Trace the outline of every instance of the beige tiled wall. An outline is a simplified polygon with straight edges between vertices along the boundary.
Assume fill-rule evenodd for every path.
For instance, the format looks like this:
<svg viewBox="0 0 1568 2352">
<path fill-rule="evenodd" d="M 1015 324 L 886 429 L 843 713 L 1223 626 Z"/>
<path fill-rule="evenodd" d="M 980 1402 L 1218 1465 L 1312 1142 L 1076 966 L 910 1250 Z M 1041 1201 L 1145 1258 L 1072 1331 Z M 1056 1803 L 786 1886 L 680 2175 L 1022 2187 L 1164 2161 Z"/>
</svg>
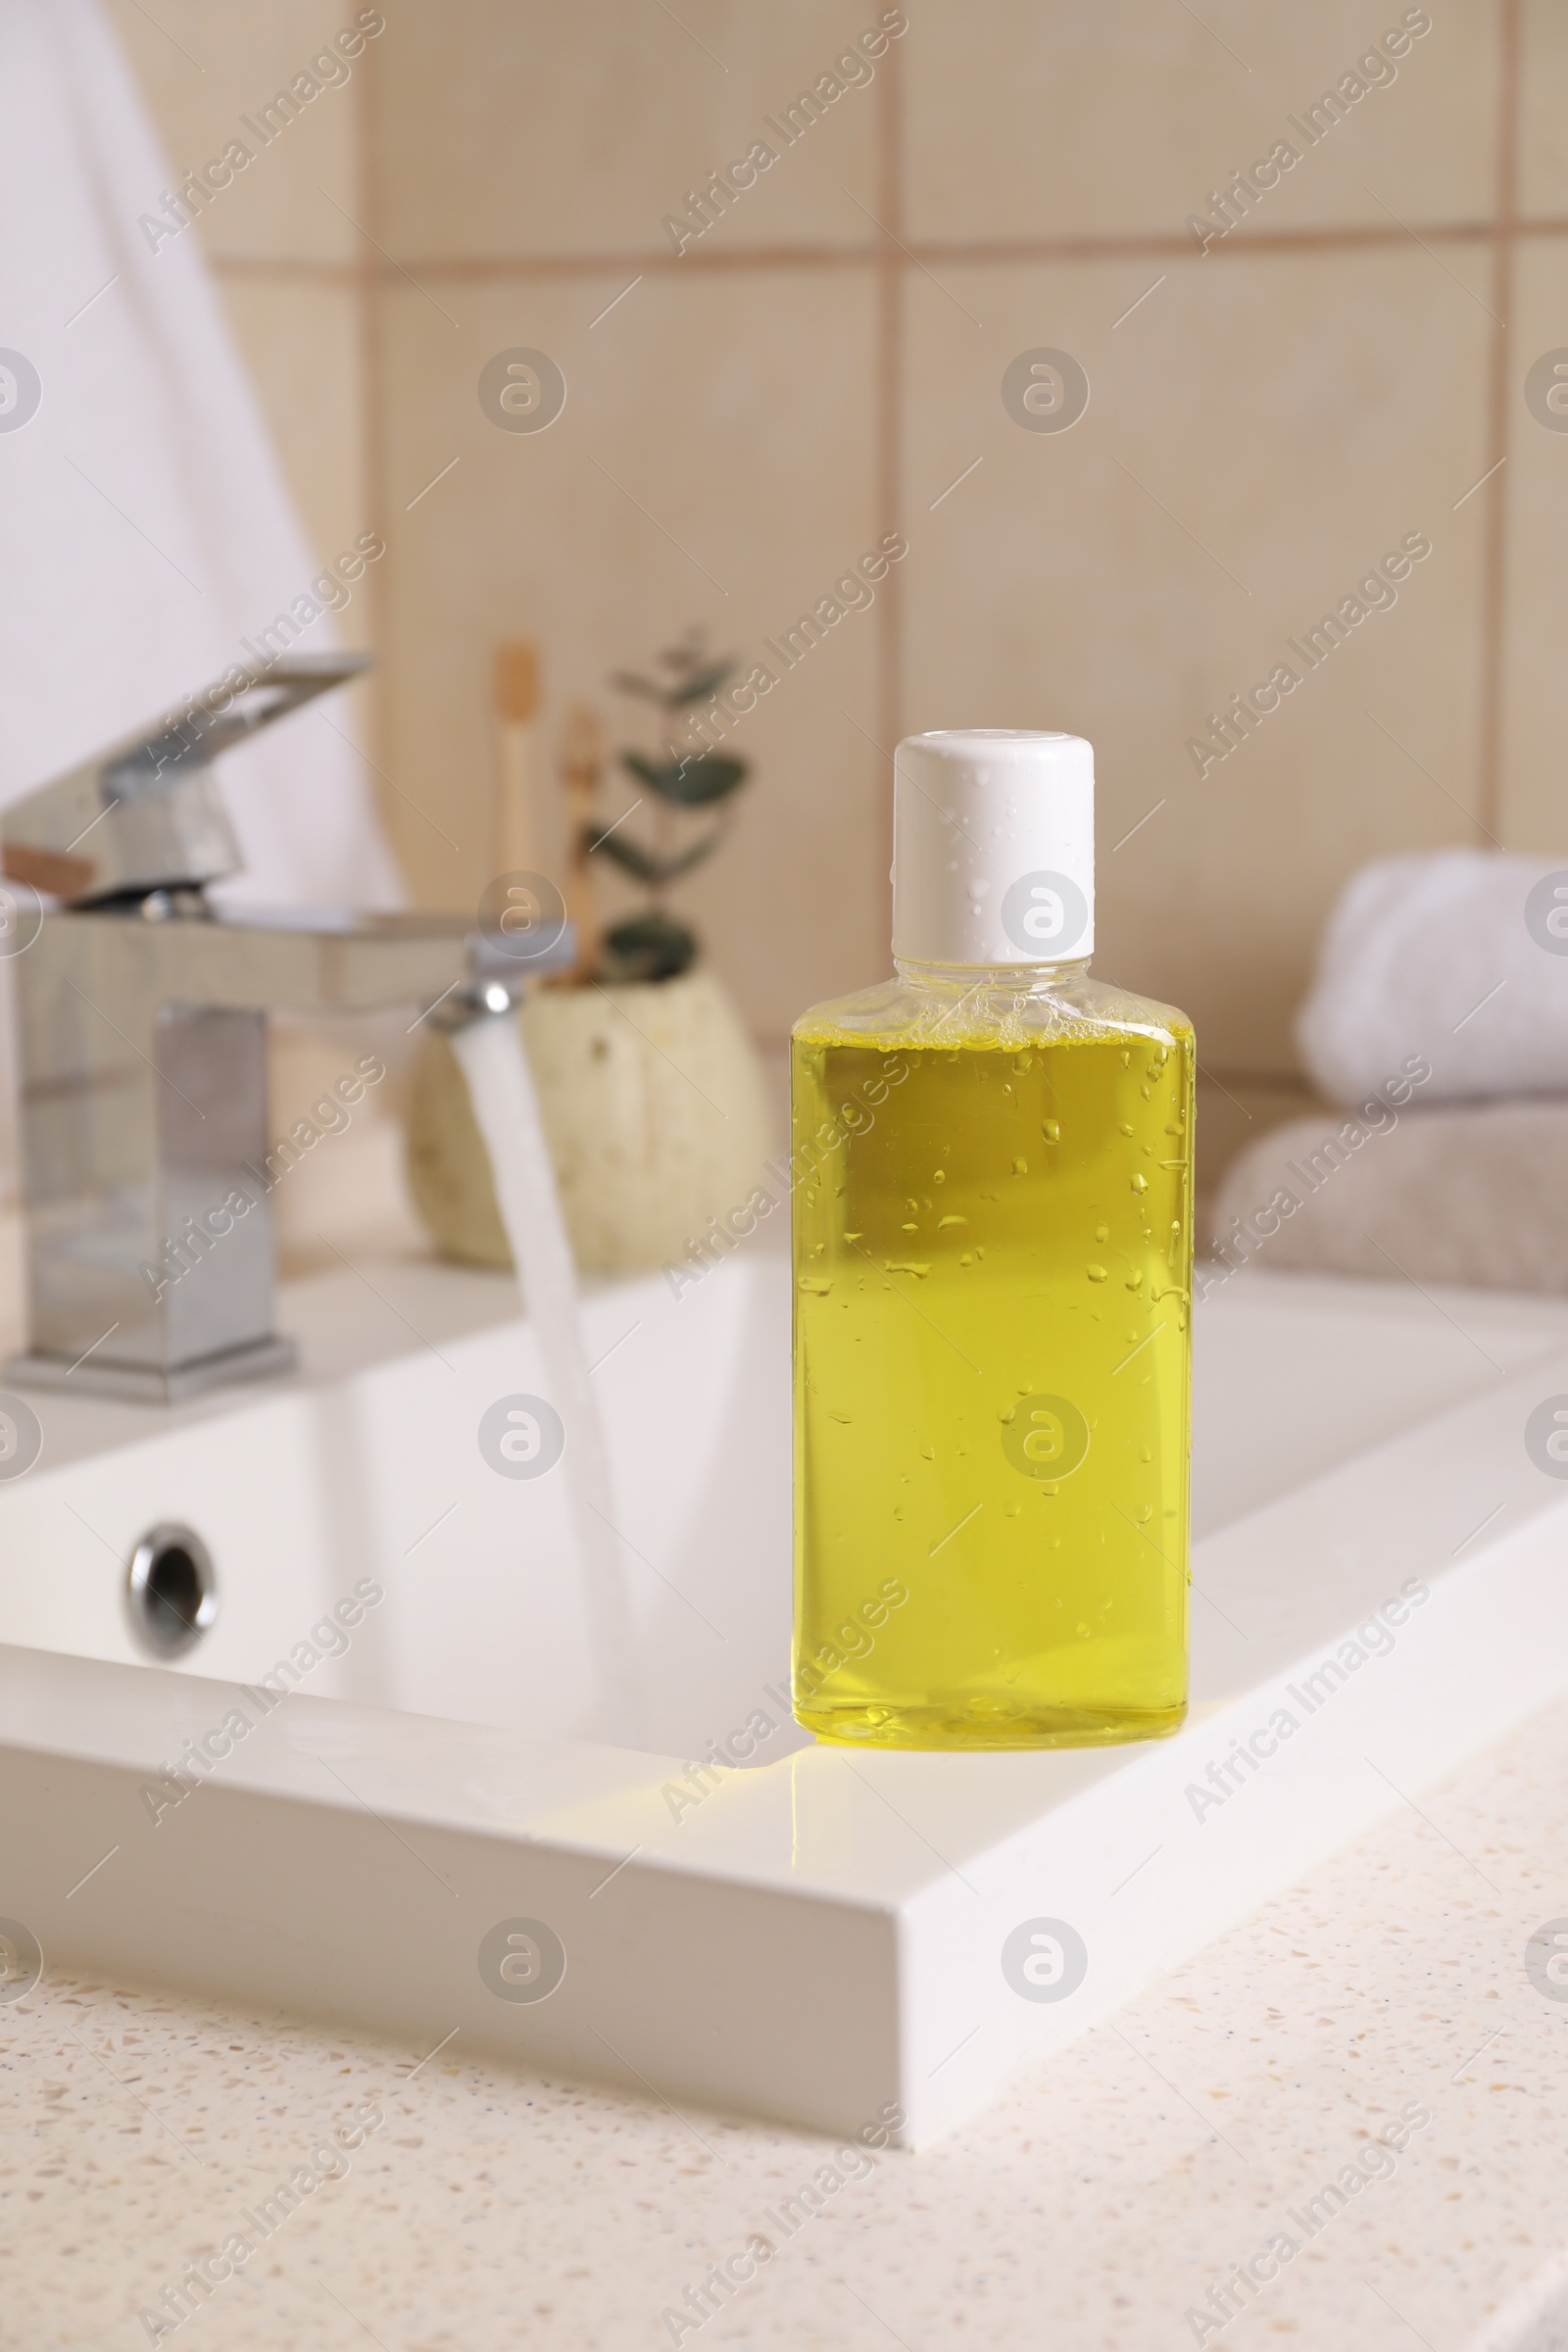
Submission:
<svg viewBox="0 0 1568 2352">
<path fill-rule="evenodd" d="M 1094 737 L 1102 775 L 1102 966 L 1194 1013 L 1215 1106 L 1209 1161 L 1298 1098 L 1291 1026 L 1327 906 L 1359 860 L 1398 847 L 1475 841 L 1568 851 L 1559 620 L 1568 442 L 1524 405 L 1529 364 L 1568 340 L 1561 291 L 1568 253 L 1568 24 L 1555 0 L 1434 0 L 1430 8 L 1133 0 L 1113 12 L 1026 0 L 910 0 L 907 30 L 707 234 L 676 255 L 661 223 L 881 14 L 831 0 L 703 0 L 567 11 L 537 0 L 388 0 L 385 35 L 208 231 L 313 530 L 324 545 L 361 499 L 387 533 L 379 741 L 389 823 L 418 898 L 471 904 L 490 871 L 489 657 L 499 636 L 532 632 L 544 651 L 550 726 L 567 694 L 597 694 L 613 732 L 630 721 L 603 681 L 691 621 L 752 655 L 886 528 L 907 535 L 909 558 L 768 698 L 743 741 L 757 764 L 729 843 L 685 900 L 760 1035 L 777 1038 L 806 1000 L 863 982 L 885 965 L 888 748 L 902 730 L 956 723 L 1063 724 Z M 162 0 L 161 29 L 115 4 L 178 156 L 212 142 L 351 11 L 301 0 L 242 19 L 217 0 Z M 1265 676 L 1388 550 L 1419 531 L 1433 552 L 1238 750 L 1200 776 L 1187 745 L 1227 698 Z M 567 376 L 567 408 L 546 434 L 503 433 L 479 410 L 480 368 L 513 345 L 548 350 Z M 1067 433 L 1023 431 L 1000 398 L 1006 364 L 1038 347 L 1070 351 L 1090 377 L 1089 410 Z M 1302 154 L 1229 235 L 1200 252 L 1186 219 L 1282 138 Z M 1426 29 L 1315 145 L 1292 124 L 1409 15 Z"/>
<path fill-rule="evenodd" d="M 313 549 L 325 562 L 366 526 L 369 495 L 366 465 L 368 418 L 365 367 L 369 284 L 363 263 L 375 252 L 354 223 L 362 217 L 366 61 L 362 56 L 339 86 L 325 88 L 213 202 L 199 222 L 242 353 L 251 368 Z M 155 118 L 172 171 L 172 185 L 238 136 L 255 150 L 260 143 L 240 125 L 303 72 L 332 34 L 353 23 L 359 9 L 340 0 L 270 0 L 264 10 L 236 10 L 228 0 L 162 0 L 152 13 L 133 0 L 110 0 L 110 14 Z"/>
<path fill-rule="evenodd" d="M 386 510 L 393 519 L 385 740 L 390 773 L 457 841 L 456 852 L 405 804 L 394 822 L 419 895 L 477 894 L 488 875 L 491 773 L 486 681 L 494 641 L 513 632 L 536 636 L 544 653 L 547 742 L 568 696 L 596 699 L 614 746 L 638 741 L 640 712 L 606 692 L 606 677 L 700 624 L 717 648 L 750 655 L 823 596 L 891 524 L 885 352 L 874 243 L 885 140 L 882 70 L 870 65 L 719 223 L 678 256 L 662 223 L 694 185 L 764 135 L 763 121 L 823 74 L 877 12 L 808 0 L 785 11 L 728 4 L 602 11 L 591 36 L 582 18 L 499 0 L 473 0 L 459 14 L 423 10 L 392 25 L 377 60 L 377 172 L 386 241 L 413 278 L 386 288 Z M 885 968 L 887 673 L 891 586 L 782 680 L 735 738 L 755 768 L 727 844 L 680 896 L 760 1034 L 776 1038 L 812 998 L 867 983 Z M 480 412 L 475 383 L 487 359 L 513 346 L 545 349 L 567 376 L 566 410 L 538 436 L 503 432 Z M 629 804 L 612 787 L 607 813 Z"/>
<path fill-rule="evenodd" d="M 1071 727 L 1097 744 L 1101 889 L 1098 957 L 1106 969 L 1194 1012 L 1205 1060 L 1250 1072 L 1291 1067 L 1290 1021 L 1325 905 L 1349 866 L 1383 850 L 1466 837 L 1463 815 L 1415 762 L 1474 774 L 1478 756 L 1479 531 L 1475 509 L 1449 510 L 1486 465 L 1474 394 L 1485 381 L 1486 340 L 1461 297 L 1418 251 L 1376 249 L 1172 262 L 1165 283 L 1117 330 L 1111 323 L 1158 270 L 1135 259 L 949 262 L 908 290 L 906 502 L 917 515 L 977 457 L 979 468 L 909 531 L 903 724 L 926 728 L 970 715 L 986 724 Z M 1288 648 L 1409 531 L 1433 540 L 1391 608 L 1377 612 L 1201 780 L 1186 746 L 1229 697 L 1300 661 Z M 1090 373 L 1091 406 L 1076 427 L 1055 435 L 1020 430 L 997 398 L 998 355 L 1049 344 L 1070 351 Z"/>
<path fill-rule="evenodd" d="M 761 118 L 818 76 L 877 8 L 847 8 L 842 0 L 790 0 L 786 8 L 746 0 L 695 0 L 673 12 L 631 0 L 603 0 L 593 13 L 532 0 L 466 0 L 461 9 L 437 5 L 389 8 L 390 32 L 379 54 L 378 145 L 385 241 L 404 262 L 485 260 L 516 281 L 507 265 L 618 255 L 669 257 L 662 221 L 690 188 L 760 136 Z M 868 86 L 833 104 L 822 126 L 747 194 L 725 235 L 755 253 L 796 246 L 863 247 L 866 227 L 843 190 L 874 205 L 878 149 Z"/>
<path fill-rule="evenodd" d="M 541 643 L 553 710 L 571 693 L 598 698 L 620 741 L 637 741 L 639 710 L 603 693 L 609 662 L 638 663 L 697 618 L 723 644 L 749 646 L 789 623 L 876 540 L 870 440 L 872 339 L 857 281 L 844 271 L 775 270 L 651 279 L 593 328 L 626 277 L 604 271 L 531 286 L 525 308 L 509 285 L 482 280 L 441 290 L 457 307 L 455 328 L 412 287 L 387 294 L 386 367 L 399 391 L 387 427 L 391 609 L 385 688 L 392 773 L 455 843 L 404 808 L 398 829 L 411 871 L 427 894 L 475 898 L 490 874 L 491 775 L 485 700 L 494 639 L 517 631 Z M 700 925 L 717 941 L 755 1017 L 775 1027 L 823 984 L 851 986 L 875 975 L 878 753 L 855 722 L 873 726 L 874 609 L 849 616 L 734 736 L 757 772 L 733 841 L 684 895 Z M 480 414 L 473 383 L 491 353 L 521 343 L 549 351 L 568 377 L 567 409 L 539 435 L 504 433 Z M 417 493 L 456 458 L 455 469 L 422 499 Z"/>
</svg>

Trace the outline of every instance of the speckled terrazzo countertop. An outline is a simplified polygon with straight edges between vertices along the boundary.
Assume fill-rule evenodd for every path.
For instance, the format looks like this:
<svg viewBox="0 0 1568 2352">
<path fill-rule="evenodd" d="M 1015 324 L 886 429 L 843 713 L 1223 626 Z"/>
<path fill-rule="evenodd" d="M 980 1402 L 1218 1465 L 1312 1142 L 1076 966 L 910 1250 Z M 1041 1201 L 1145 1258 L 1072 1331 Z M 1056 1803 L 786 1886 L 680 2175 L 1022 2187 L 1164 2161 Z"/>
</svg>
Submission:
<svg viewBox="0 0 1568 2352">
<path fill-rule="evenodd" d="M 110 2352 L 154 2341 L 231 2352 L 345 2352 L 374 2342 L 386 2352 L 626 2352 L 671 2344 L 788 2346 L 791 2352 L 923 2352 L 969 2340 L 997 2352 L 1293 2342 L 1328 2352 L 1470 2352 L 1479 2330 L 1568 2244 L 1568 2006 L 1536 1991 L 1523 1964 L 1532 1932 L 1568 1909 L 1568 1701 L 1545 1712 L 1020 2083 L 1004 2101 L 934 2150 L 838 2159 L 832 2141 L 468 2062 L 456 2041 L 434 2055 L 147 1990 L 55 1978 L 0 2012 L 0 2344 L 6 2352 Z M 173 2327 L 165 2294 L 191 2262 L 248 2233 L 258 2248 Z M 756 2276 L 698 2325 L 686 2292 L 760 2237 L 774 2248 Z M 1485 2338 L 1544 2352 L 1568 2338 L 1512 2323 Z M 787 2231 L 782 2202 L 815 2181 L 821 2209 Z M 1337 2203 L 1320 2192 L 1359 2159 L 1363 2184 Z M 1235 2315 L 1220 2324 L 1210 2293 L 1229 2278 Z M 1264 2251 L 1282 2233 L 1300 2245 L 1288 2261 Z M 1243 2294 L 1234 2265 L 1269 2276 Z"/>
</svg>

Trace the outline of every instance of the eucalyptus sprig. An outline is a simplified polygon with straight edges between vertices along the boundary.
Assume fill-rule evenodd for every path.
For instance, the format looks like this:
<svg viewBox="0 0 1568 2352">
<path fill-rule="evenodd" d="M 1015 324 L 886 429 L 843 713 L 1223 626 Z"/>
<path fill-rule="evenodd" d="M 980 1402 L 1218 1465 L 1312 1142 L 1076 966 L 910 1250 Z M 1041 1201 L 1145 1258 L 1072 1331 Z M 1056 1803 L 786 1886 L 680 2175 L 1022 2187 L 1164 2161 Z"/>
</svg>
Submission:
<svg viewBox="0 0 1568 2352">
<path fill-rule="evenodd" d="M 649 891 L 649 909 L 608 929 L 602 942 L 605 969 L 611 978 L 660 980 L 673 977 L 691 967 L 699 949 L 690 927 L 668 913 L 664 902 L 669 887 L 706 859 L 722 840 L 733 811 L 725 805 L 749 773 L 749 763 L 728 754 L 707 751 L 697 755 L 682 746 L 675 733 L 677 715 L 715 696 L 737 667 L 733 658 L 713 659 L 701 632 L 694 629 L 677 645 L 655 655 L 659 678 L 621 670 L 610 681 L 621 693 L 652 704 L 661 714 L 661 741 L 656 755 L 628 747 L 617 754 L 618 766 L 653 802 L 651 835 L 628 832 L 625 819 L 584 830 L 583 853 L 602 855 Z M 713 819 L 694 838 L 688 837 L 688 822 L 698 810 L 714 810 Z"/>
</svg>

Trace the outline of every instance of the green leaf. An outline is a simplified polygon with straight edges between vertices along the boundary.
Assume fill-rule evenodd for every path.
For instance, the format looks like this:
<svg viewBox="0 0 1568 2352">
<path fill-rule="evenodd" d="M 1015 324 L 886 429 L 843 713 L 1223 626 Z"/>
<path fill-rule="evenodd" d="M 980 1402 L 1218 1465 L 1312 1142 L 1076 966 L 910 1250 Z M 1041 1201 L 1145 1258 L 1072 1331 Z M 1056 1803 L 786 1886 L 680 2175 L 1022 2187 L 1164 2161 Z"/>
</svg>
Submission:
<svg viewBox="0 0 1568 2352">
<path fill-rule="evenodd" d="M 659 764 L 637 752 L 622 752 L 620 758 L 621 767 L 662 798 L 678 806 L 692 808 L 710 804 L 726 797 L 744 780 L 749 771 L 747 762 L 721 755 L 700 754 Z"/>
<path fill-rule="evenodd" d="M 662 913 L 649 913 L 615 925 L 605 934 L 603 945 L 606 976 L 612 980 L 660 981 L 677 976 L 691 966 L 698 953 L 695 935 L 683 924 Z"/>
<path fill-rule="evenodd" d="M 720 836 L 717 827 L 680 853 L 662 859 L 620 830 L 605 833 L 594 826 L 587 826 L 580 837 L 587 854 L 601 854 L 624 871 L 650 886 L 662 886 L 675 880 L 701 862 L 712 850 Z"/>
<path fill-rule="evenodd" d="M 705 806 L 723 799 L 744 781 L 749 771 L 747 761 L 721 755 L 703 755 L 677 765 L 669 796 L 687 807 Z"/>
<path fill-rule="evenodd" d="M 622 870 L 645 884 L 654 885 L 662 879 L 658 869 L 659 861 L 635 840 L 621 831 L 607 835 L 594 826 L 584 827 L 581 837 L 583 848 L 589 854 L 600 854 Z"/>
<path fill-rule="evenodd" d="M 663 797 L 665 779 L 676 763 L 662 764 L 657 763 L 640 752 L 624 751 L 619 755 L 621 766 L 650 789 Z"/>
</svg>

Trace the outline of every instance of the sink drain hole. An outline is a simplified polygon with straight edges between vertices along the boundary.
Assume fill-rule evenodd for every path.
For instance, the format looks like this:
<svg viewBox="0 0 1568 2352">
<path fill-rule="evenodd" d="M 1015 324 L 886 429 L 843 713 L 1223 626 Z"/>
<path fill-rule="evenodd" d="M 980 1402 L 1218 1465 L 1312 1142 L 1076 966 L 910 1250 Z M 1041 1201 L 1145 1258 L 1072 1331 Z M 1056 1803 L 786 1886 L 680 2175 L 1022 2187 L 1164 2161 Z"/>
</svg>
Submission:
<svg viewBox="0 0 1568 2352">
<path fill-rule="evenodd" d="M 190 1649 L 210 1629 L 218 1613 L 218 1591 L 211 1556 L 201 1539 L 187 1527 L 168 1522 L 151 1529 L 137 1544 L 129 1565 L 127 1592 L 132 1629 L 143 1646 L 166 1660 Z"/>
</svg>

